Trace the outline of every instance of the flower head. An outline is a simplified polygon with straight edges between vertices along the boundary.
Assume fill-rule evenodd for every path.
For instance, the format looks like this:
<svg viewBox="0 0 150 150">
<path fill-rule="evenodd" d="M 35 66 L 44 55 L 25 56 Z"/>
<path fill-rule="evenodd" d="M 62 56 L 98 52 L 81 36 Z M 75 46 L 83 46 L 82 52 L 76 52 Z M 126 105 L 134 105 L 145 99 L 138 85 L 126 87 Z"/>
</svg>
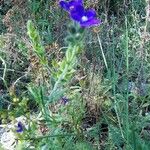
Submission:
<svg viewBox="0 0 150 150">
<path fill-rule="evenodd" d="M 67 11 L 71 11 L 70 10 L 75 8 L 76 6 L 84 4 L 82 2 L 82 0 L 72 0 L 68 2 L 64 1 L 65 0 L 60 0 L 60 2 L 59 3 L 62 8 Z"/>
<path fill-rule="evenodd" d="M 69 99 L 65 97 L 62 97 L 61 100 L 61 104 L 66 105 L 69 101 Z"/>
<path fill-rule="evenodd" d="M 20 121 L 19 123 L 18 121 L 17 128 L 16 132 L 20 132 L 18 133 L 23 132 L 23 125 Z"/>
<path fill-rule="evenodd" d="M 71 18 L 79 23 L 81 27 L 89 27 L 99 25 L 101 24 L 101 20 L 97 19 L 96 17 L 96 13 L 94 9 L 85 10 L 83 6 L 83 4 L 82 0 L 74 0 L 67 2 L 63 0 L 60 1 L 60 6 L 64 9 L 69 13 Z"/>
<path fill-rule="evenodd" d="M 79 22 L 82 27 L 89 27 L 99 25 L 101 24 L 101 20 L 100 20 L 96 18 L 96 14 L 95 10 L 91 9 L 87 10 L 82 9 L 84 8 L 76 7 L 76 9 L 77 11 L 72 10 L 71 12 L 70 10 L 70 14 L 71 18 L 78 22 Z"/>
</svg>

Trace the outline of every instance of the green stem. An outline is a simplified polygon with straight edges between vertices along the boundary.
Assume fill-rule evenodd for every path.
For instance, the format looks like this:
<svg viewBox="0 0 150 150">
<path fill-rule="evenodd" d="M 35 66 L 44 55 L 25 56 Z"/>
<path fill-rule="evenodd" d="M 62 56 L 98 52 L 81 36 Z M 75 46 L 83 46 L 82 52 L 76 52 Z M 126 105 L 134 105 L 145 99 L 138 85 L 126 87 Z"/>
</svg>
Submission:
<svg viewBox="0 0 150 150">
<path fill-rule="evenodd" d="M 127 80 L 127 86 L 126 101 L 126 131 L 127 145 L 128 148 L 129 144 L 129 112 L 128 114 L 129 107 L 128 109 L 129 105 L 128 98 L 129 94 L 128 89 L 128 82 L 129 68 L 129 56 L 128 41 L 128 36 L 127 23 L 127 19 L 125 16 L 125 24 L 126 28 L 125 37 L 126 37 L 125 42 L 126 58 L 126 66 Z"/>
<path fill-rule="evenodd" d="M 76 53 L 78 50 L 78 46 L 75 45 L 72 51 L 72 55 L 70 59 L 65 65 L 65 67 L 63 71 L 56 82 L 51 92 L 50 97 L 51 97 L 54 92 L 61 86 L 61 82 L 65 77 L 69 69 L 72 64 L 72 61 L 75 57 Z M 70 50 L 69 47 L 68 50 Z"/>
<path fill-rule="evenodd" d="M 3 76 L 1 77 L 0 77 L 2 80 L 7 90 L 8 90 L 7 82 L 6 82 L 5 78 L 6 74 L 7 66 L 3 58 L 1 56 L 0 59 L 2 62 L 2 63 L 4 66 Z"/>
<path fill-rule="evenodd" d="M 106 59 L 102 46 L 100 38 L 97 32 L 97 36 L 100 48 L 104 62 L 106 68 L 108 71 L 108 67 Z"/>
</svg>

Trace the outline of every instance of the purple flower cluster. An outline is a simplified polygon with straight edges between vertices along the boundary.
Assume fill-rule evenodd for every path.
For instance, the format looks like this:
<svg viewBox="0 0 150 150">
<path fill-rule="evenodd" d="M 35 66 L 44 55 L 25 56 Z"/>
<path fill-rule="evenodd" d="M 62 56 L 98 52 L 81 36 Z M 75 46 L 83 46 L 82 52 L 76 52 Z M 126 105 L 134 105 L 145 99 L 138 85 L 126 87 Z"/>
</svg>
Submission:
<svg viewBox="0 0 150 150">
<path fill-rule="evenodd" d="M 59 3 L 61 7 L 69 13 L 71 18 L 76 21 L 79 22 L 80 26 L 83 27 L 87 27 L 96 26 L 101 24 L 101 20 L 97 19 L 96 17 L 96 13 L 94 9 L 88 9 L 88 10 L 84 8 L 83 3 L 83 1 L 81 0 L 72 0 L 68 2 L 67 2 L 63 0 L 61 0 Z"/>
</svg>

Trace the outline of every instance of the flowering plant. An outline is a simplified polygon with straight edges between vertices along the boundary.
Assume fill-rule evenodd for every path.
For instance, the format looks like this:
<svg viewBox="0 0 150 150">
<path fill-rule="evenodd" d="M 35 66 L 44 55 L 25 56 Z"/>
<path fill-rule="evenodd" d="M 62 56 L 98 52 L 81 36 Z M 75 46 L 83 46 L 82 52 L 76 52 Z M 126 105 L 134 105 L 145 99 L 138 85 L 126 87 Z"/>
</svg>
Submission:
<svg viewBox="0 0 150 150">
<path fill-rule="evenodd" d="M 60 6 L 70 14 L 71 19 L 72 19 L 80 24 L 81 27 L 87 27 L 96 26 L 101 24 L 101 20 L 96 18 L 96 13 L 94 9 L 86 9 L 84 8 L 82 0 L 72 0 L 68 2 L 67 2 L 63 0 L 61 0 L 59 4 L 60 4 Z"/>
</svg>

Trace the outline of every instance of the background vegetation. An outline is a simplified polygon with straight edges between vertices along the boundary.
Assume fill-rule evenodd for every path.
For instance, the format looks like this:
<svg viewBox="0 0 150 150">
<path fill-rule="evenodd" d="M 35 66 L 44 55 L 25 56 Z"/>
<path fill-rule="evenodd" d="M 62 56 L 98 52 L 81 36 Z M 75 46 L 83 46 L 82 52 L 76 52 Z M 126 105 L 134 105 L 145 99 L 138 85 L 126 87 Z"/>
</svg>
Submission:
<svg viewBox="0 0 150 150">
<path fill-rule="evenodd" d="M 51 0 L 5 0 L 0 2 L 0 115 L 0 121 L 1 125 L 6 125 L 15 123 L 17 118 L 21 116 L 25 117 L 27 122 L 23 123 L 23 133 L 17 133 L 13 130 L 15 134 L 17 141 L 14 149 L 59 150 L 97 150 L 150 150 L 150 92 L 149 94 L 150 86 L 149 80 L 150 76 L 150 31 L 150 5 L 148 0 L 85 0 L 84 3 L 87 8 L 94 8 L 97 12 L 97 16 L 104 22 L 99 26 L 86 29 L 83 42 L 78 45 L 82 51 L 77 56 L 72 54 L 73 48 L 72 45 L 70 54 L 68 48 L 69 38 L 71 33 L 70 28 L 71 21 L 67 13 L 60 8 L 57 1 Z M 57 90 L 53 89 L 63 73 L 64 77 L 57 86 Z M 67 53 L 74 58 L 70 62 L 71 57 L 68 57 L 69 61 L 67 59 Z M 69 66 L 65 74 L 64 71 L 66 64 Z M 28 22 L 27 28 L 27 21 L 32 19 L 32 22 Z"/>
</svg>

